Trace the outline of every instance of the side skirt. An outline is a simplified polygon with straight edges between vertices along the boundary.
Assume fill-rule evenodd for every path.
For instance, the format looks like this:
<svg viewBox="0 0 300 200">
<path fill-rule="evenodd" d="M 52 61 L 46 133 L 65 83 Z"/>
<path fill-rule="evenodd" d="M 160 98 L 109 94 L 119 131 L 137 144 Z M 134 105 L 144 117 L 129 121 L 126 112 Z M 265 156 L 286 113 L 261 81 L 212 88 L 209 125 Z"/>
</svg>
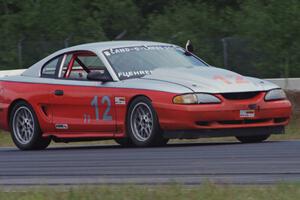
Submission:
<svg viewBox="0 0 300 200">
<path fill-rule="evenodd" d="M 43 133 L 43 137 L 49 137 L 55 142 L 62 142 L 66 143 L 71 142 L 90 141 L 108 140 L 113 139 L 115 138 L 113 133 L 85 133 L 79 132 L 81 133 Z"/>
</svg>

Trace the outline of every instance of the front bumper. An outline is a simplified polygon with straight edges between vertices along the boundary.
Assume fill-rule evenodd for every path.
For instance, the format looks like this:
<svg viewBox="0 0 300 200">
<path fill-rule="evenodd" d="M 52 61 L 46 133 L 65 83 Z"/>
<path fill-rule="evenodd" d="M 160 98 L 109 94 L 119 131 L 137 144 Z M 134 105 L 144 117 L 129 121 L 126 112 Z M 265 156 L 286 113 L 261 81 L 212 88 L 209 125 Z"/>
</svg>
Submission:
<svg viewBox="0 0 300 200">
<path fill-rule="evenodd" d="M 198 131 L 205 130 L 209 131 L 221 129 L 226 129 L 230 130 L 235 129 L 256 128 L 261 127 L 285 127 L 289 122 L 291 114 L 291 103 L 287 100 L 283 100 L 268 102 L 264 101 L 263 94 L 257 98 L 244 100 L 223 100 L 221 104 L 213 104 L 181 105 L 171 104 L 153 103 L 154 106 L 157 112 L 161 128 L 166 132 L 186 131 L 189 130 Z M 255 116 L 247 118 L 241 117 L 240 112 L 242 110 L 249 110 L 252 104 L 256 104 L 255 112 Z"/>
<path fill-rule="evenodd" d="M 278 134 L 283 134 L 285 130 L 283 126 L 267 126 L 269 127 L 264 127 L 244 128 L 240 128 L 214 129 L 192 130 L 182 130 L 166 131 L 165 130 L 163 134 L 164 138 L 173 139 L 193 139 L 209 137 L 217 137 L 238 136 L 257 136 L 261 135 Z"/>
</svg>

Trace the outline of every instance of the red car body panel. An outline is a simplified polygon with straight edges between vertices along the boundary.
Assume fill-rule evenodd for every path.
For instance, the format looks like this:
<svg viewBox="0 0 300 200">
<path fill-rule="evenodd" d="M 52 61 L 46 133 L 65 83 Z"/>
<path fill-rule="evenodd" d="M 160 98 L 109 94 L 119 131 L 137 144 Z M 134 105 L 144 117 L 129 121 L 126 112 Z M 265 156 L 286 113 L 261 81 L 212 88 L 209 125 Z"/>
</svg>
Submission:
<svg viewBox="0 0 300 200">
<path fill-rule="evenodd" d="M 220 95 L 216 95 L 222 100 L 222 104 L 184 105 L 179 106 L 174 104 L 154 104 L 160 117 L 160 122 L 163 129 L 170 130 L 183 130 L 206 129 L 244 128 L 286 125 L 288 124 L 291 112 L 291 105 L 289 101 L 285 100 L 269 102 L 264 101 L 264 97 L 265 93 L 264 92 L 253 99 L 241 100 L 236 101 L 234 100 L 228 100 Z M 255 117 L 246 119 L 240 117 L 240 110 L 248 110 L 250 104 L 256 104 L 258 107 L 255 112 Z"/>
<path fill-rule="evenodd" d="M 265 92 L 261 92 L 258 96 L 245 100 L 229 100 L 220 95 L 215 95 L 222 100 L 222 104 L 209 104 L 183 105 L 173 104 L 171 99 L 178 94 L 158 91 L 134 89 L 81 86 L 72 86 L 49 84 L 41 84 L 4 81 L 0 83 L 0 88 L 2 95 L 0 95 L 0 126 L 2 129 L 9 130 L 9 111 L 14 101 L 22 99 L 30 103 L 37 115 L 44 136 L 54 136 L 60 138 L 118 138 L 126 136 L 126 117 L 128 106 L 132 98 L 141 95 L 148 97 L 151 101 L 158 115 L 160 125 L 163 130 L 193 130 L 216 129 L 245 128 L 255 127 L 284 126 L 288 124 L 291 112 L 291 103 L 287 100 L 282 100 L 266 102 L 264 99 Z M 91 102 L 95 96 L 101 97 L 108 96 L 111 100 L 111 108 L 107 114 L 112 117 L 112 120 L 106 121 L 102 119 L 97 120 L 95 117 L 95 111 L 91 104 Z M 248 119 L 240 118 L 240 110 L 248 110 L 251 103 L 257 105 L 255 112 L 255 117 Z M 125 97 L 126 104 L 122 105 L 115 104 L 115 97 Z M 68 129 L 59 130 L 54 126 L 60 123 L 65 123 L 69 125 Z M 59 89 L 64 91 L 64 96 L 55 96 L 54 92 Z M 103 106 L 99 104 L 99 116 L 104 115 L 105 110 Z M 91 120 L 86 124 L 85 120 Z M 89 119 L 84 118 L 89 115 Z"/>
</svg>

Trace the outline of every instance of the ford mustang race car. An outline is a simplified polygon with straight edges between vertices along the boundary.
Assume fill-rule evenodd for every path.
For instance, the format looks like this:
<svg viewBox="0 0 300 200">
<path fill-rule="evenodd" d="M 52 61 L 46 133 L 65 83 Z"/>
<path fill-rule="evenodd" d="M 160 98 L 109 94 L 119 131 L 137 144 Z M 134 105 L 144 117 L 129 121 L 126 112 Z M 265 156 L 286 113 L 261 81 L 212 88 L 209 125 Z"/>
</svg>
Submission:
<svg viewBox="0 0 300 200">
<path fill-rule="evenodd" d="M 291 111 L 291 105 L 282 89 L 267 81 L 243 76 L 227 70 L 210 66 L 202 60 L 193 54 L 191 43 L 185 49 L 175 45 L 155 42 L 133 41 L 114 41 L 80 45 L 58 51 L 36 63 L 21 74 L 16 76 L 8 76 L 0 78 L 0 127 L 11 132 L 12 139 L 17 147 L 22 150 L 45 149 L 51 141 L 61 142 L 114 139 L 121 145 L 141 147 L 163 145 L 173 138 L 186 139 L 220 136 L 234 136 L 243 143 L 264 141 L 272 134 L 279 134 L 284 132 L 284 128 L 289 122 Z"/>
</svg>

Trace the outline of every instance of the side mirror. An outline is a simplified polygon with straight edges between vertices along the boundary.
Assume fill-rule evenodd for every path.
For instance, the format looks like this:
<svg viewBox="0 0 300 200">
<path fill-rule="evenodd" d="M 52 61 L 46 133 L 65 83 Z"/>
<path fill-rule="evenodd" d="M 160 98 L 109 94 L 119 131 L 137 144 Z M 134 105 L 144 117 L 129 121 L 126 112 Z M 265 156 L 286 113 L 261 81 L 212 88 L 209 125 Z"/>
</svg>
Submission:
<svg viewBox="0 0 300 200">
<path fill-rule="evenodd" d="M 88 80 L 95 81 L 107 82 L 112 81 L 112 79 L 111 77 L 107 72 L 106 70 L 104 73 L 102 73 L 98 71 L 93 71 L 89 73 L 88 72 L 87 78 Z"/>
<path fill-rule="evenodd" d="M 189 39 L 186 44 L 186 51 L 192 53 L 194 52 L 194 48 L 191 41 Z"/>
</svg>

